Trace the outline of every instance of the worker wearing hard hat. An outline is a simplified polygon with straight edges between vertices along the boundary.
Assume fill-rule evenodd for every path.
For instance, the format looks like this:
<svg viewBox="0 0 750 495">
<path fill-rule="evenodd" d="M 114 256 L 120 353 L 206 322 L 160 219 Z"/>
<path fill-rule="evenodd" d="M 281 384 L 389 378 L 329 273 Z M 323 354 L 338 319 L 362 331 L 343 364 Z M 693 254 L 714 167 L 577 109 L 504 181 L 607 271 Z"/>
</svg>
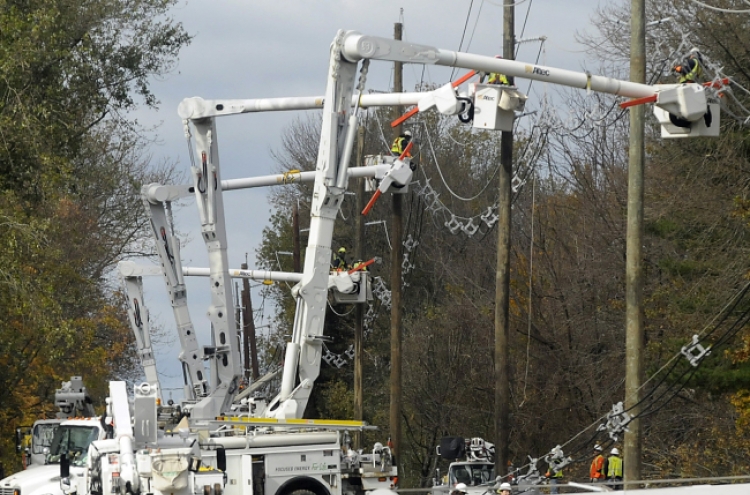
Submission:
<svg viewBox="0 0 750 495">
<path fill-rule="evenodd" d="M 396 138 L 393 142 L 391 149 L 392 154 L 395 156 L 399 156 L 403 154 L 405 150 L 412 138 L 412 133 L 407 130 Z M 411 157 L 411 153 L 407 153 L 405 157 Z"/>
<path fill-rule="evenodd" d="M 590 481 L 593 483 L 599 483 L 606 480 L 607 472 L 607 460 L 602 453 L 602 449 L 601 445 L 597 444 L 594 447 L 594 458 L 592 461 L 590 469 Z"/>
<path fill-rule="evenodd" d="M 336 253 L 333 258 L 332 267 L 334 270 L 341 271 L 348 269 L 348 265 L 345 258 L 346 254 L 346 247 L 340 247 Z"/>
<path fill-rule="evenodd" d="M 512 489 L 510 483 L 504 482 L 499 487 L 496 491 L 497 495 L 511 495 L 511 491 Z"/>
<path fill-rule="evenodd" d="M 608 459 L 608 470 L 607 477 L 608 481 L 615 484 L 609 485 L 616 490 L 621 490 L 622 488 L 623 473 L 623 462 L 618 448 L 613 448 Z"/>
<path fill-rule="evenodd" d="M 451 492 L 451 495 L 465 495 L 468 493 L 467 489 L 467 485 L 464 483 L 458 483 Z"/>
<path fill-rule="evenodd" d="M 682 84 L 685 83 L 696 83 L 702 74 L 702 63 L 703 63 L 701 55 L 697 48 L 691 49 L 683 63 L 676 65 L 673 69 L 679 76 L 678 83 Z"/>
</svg>

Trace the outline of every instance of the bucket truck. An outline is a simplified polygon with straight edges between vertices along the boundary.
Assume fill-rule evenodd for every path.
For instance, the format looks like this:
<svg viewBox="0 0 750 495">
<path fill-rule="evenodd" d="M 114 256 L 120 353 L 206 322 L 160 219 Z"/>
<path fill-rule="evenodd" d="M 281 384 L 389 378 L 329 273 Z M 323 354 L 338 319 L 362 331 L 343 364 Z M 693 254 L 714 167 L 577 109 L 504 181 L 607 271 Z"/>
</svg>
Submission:
<svg viewBox="0 0 750 495">
<path fill-rule="evenodd" d="M 31 429 L 29 446 L 24 454 L 27 459 L 27 469 L 0 481 L 0 494 L 5 495 L 61 495 L 59 484 L 59 475 L 61 458 L 70 460 L 74 472 L 82 475 L 85 471 L 85 461 L 91 441 L 105 437 L 106 431 L 100 419 L 96 417 L 91 399 L 80 376 L 73 376 L 70 381 L 64 382 L 55 394 L 55 403 L 59 410 L 57 418 L 37 421 Z M 17 449 L 21 448 L 22 435 L 17 429 Z"/>
<path fill-rule="evenodd" d="M 80 376 L 72 376 L 70 381 L 62 382 L 61 388 L 55 391 L 55 406 L 59 409 L 54 419 L 42 419 L 35 421 L 31 427 L 16 427 L 16 451 L 23 455 L 23 464 L 25 468 L 44 466 L 46 454 L 45 449 L 49 450 L 56 431 L 63 421 L 76 417 L 91 417 L 95 416 L 91 398 Z"/>
<path fill-rule="evenodd" d="M 461 437 L 444 437 L 436 450 L 439 457 L 451 461 L 447 471 L 443 476 L 437 469 L 433 484 L 432 495 L 448 495 L 455 488 L 458 483 L 466 484 L 468 493 L 479 495 L 487 491 L 489 485 L 495 483 L 494 444 L 477 437 L 469 439 L 465 439 Z"/>
</svg>

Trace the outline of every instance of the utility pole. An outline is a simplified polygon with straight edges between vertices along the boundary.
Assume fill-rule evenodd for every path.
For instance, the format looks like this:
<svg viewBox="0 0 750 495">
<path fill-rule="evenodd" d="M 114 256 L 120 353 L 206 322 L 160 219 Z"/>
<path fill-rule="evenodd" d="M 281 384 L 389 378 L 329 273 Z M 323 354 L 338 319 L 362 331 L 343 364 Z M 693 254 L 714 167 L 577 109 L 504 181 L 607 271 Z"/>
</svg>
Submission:
<svg viewBox="0 0 750 495">
<path fill-rule="evenodd" d="M 363 400 L 363 368 L 362 355 L 364 324 L 364 304 L 357 304 L 354 339 L 354 394 L 355 398 L 354 411 L 354 419 L 362 421 L 364 417 Z M 364 260 L 364 215 L 356 215 L 356 234 L 355 254 L 354 262 Z M 360 125 L 357 137 L 357 158 L 358 166 L 363 166 L 365 127 Z M 364 195 L 365 195 L 364 179 L 358 179 L 356 195 L 356 211 L 361 212 L 365 207 Z M 362 432 L 355 432 L 354 442 L 355 450 L 362 447 Z"/>
<path fill-rule="evenodd" d="M 496 459 L 495 468 L 497 475 L 502 476 L 507 472 L 509 459 L 510 415 L 510 393 L 509 376 L 510 372 L 509 331 L 510 254 L 511 204 L 511 184 L 513 172 L 513 131 L 501 131 L 501 150 L 498 191 L 498 227 L 496 279 L 495 314 L 495 399 Z M 504 4 L 503 15 L 503 57 L 508 60 L 514 59 L 515 36 L 514 31 L 514 4 Z M 509 76 L 509 83 L 514 84 L 513 78 Z"/>
<path fill-rule="evenodd" d="M 243 351 L 245 355 L 245 376 L 249 378 L 250 372 L 252 368 L 252 381 L 259 379 L 259 370 L 255 329 L 252 305 L 249 282 L 248 278 L 243 278 L 242 302 L 243 312 L 242 310 L 243 330 Z M 248 263 L 242 263 L 240 267 L 244 270 L 248 269 Z"/>
<path fill-rule="evenodd" d="M 644 372 L 643 283 L 642 249 L 644 226 L 644 164 L 645 160 L 644 139 L 645 105 L 637 105 L 630 108 L 630 126 L 629 151 L 626 262 L 626 365 L 625 406 L 631 415 L 638 415 L 641 407 L 635 406 L 641 399 L 640 389 L 643 382 Z M 646 83 L 645 43 L 645 0 L 631 0 L 631 39 L 630 80 L 634 82 Z M 624 436 L 624 482 L 641 480 L 641 465 L 642 447 L 641 424 L 639 419 L 635 419 L 629 424 Z M 630 489 L 638 488 L 631 485 Z"/>
<path fill-rule="evenodd" d="M 401 410 L 402 396 L 401 355 L 401 284 L 402 272 L 401 261 L 403 256 L 402 239 L 402 194 L 391 194 L 392 202 L 392 216 L 390 237 L 392 241 L 391 262 L 391 276 L 390 280 L 391 292 L 391 363 L 390 386 L 390 422 L 391 444 L 398 463 L 401 459 Z M 403 64 L 399 62 L 394 62 L 394 92 L 403 92 Z M 402 23 L 396 23 L 394 27 L 394 39 L 402 40 Z M 395 107 L 396 114 L 401 116 L 404 107 Z M 397 137 L 401 133 L 401 126 L 397 126 L 394 130 Z"/>
</svg>

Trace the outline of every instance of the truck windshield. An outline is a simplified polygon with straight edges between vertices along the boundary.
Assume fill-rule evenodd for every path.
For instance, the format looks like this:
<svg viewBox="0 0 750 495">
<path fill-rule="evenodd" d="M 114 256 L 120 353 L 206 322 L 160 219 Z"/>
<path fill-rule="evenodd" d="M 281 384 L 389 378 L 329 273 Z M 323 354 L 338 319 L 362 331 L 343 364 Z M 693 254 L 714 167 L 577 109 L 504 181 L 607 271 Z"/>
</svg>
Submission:
<svg viewBox="0 0 750 495">
<path fill-rule="evenodd" d="M 63 425 L 58 427 L 55 433 L 50 446 L 50 452 L 47 458 L 47 463 L 59 463 L 61 454 L 67 454 L 71 464 L 78 464 L 85 460 L 90 443 L 98 438 L 99 428 L 92 426 L 83 426 Z"/>
<path fill-rule="evenodd" d="M 463 483 L 469 486 L 475 486 L 489 483 L 495 479 L 494 472 L 494 464 L 488 463 L 475 463 L 473 464 L 463 464 L 451 466 L 450 471 L 450 482 L 452 486 L 458 483 Z"/>
<path fill-rule="evenodd" d="M 33 426 L 31 446 L 33 454 L 42 454 L 45 447 L 51 447 L 52 442 L 55 432 L 59 426 L 59 422 L 57 423 L 38 423 Z"/>
</svg>

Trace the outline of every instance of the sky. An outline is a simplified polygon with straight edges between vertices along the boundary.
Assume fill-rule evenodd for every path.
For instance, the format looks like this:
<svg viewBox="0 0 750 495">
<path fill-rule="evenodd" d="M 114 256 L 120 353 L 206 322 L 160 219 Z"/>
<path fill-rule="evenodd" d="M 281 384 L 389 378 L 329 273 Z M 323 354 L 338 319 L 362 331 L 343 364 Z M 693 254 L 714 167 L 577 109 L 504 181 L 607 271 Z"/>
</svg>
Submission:
<svg viewBox="0 0 750 495">
<path fill-rule="evenodd" d="M 181 53 L 175 71 L 152 81 L 151 88 L 160 103 L 158 110 L 142 109 L 132 115 L 145 127 L 156 127 L 154 144 L 148 149 L 154 163 L 169 159 L 189 177 L 189 156 L 182 125 L 176 108 L 183 98 L 197 96 L 207 99 L 224 98 L 253 98 L 324 95 L 326 83 L 330 45 L 339 29 L 354 30 L 373 36 L 392 37 L 395 22 L 403 22 L 403 40 L 458 51 L 463 39 L 461 51 L 486 55 L 502 54 L 503 0 L 279 0 L 272 2 L 265 0 L 181 0 L 170 13 L 195 38 Z M 547 36 L 538 64 L 579 71 L 586 65 L 584 48 L 575 42 L 575 33 L 591 29 L 590 19 L 599 4 L 596 0 L 517 0 L 515 33 L 518 40 Z M 282 133 L 304 112 L 249 113 L 216 119 L 222 180 L 273 174 L 278 170 L 270 152 L 280 149 Z M 268 190 L 258 189 L 224 193 L 228 238 L 229 267 L 238 268 L 247 258 L 251 269 L 255 266 L 255 250 L 260 246 L 262 230 L 268 221 L 270 210 L 266 198 Z M 154 345 L 164 398 L 181 399 L 182 378 L 178 361 L 179 343 L 167 294 L 161 276 L 144 279 L 145 298 L 153 322 L 164 329 L 166 336 Z M 208 267 L 196 205 L 191 199 L 174 213 L 178 230 L 188 234 L 182 253 L 183 266 Z M 206 311 L 210 302 L 208 278 L 186 278 L 191 317 L 201 345 L 210 343 L 210 330 Z M 417 66 L 408 64 L 404 69 L 404 89 L 411 92 L 422 77 L 426 81 L 444 85 L 452 77 L 450 68 Z M 367 90 L 389 90 L 392 80 L 392 63 L 372 61 L 368 76 Z M 540 49 L 539 41 L 521 42 L 516 60 L 535 63 Z M 527 104 L 527 110 L 546 88 L 537 83 Z M 254 291 L 254 308 L 261 302 Z M 517 81 L 523 91 L 527 86 L 526 81 Z M 616 0 L 600 0 L 606 4 Z"/>
</svg>

